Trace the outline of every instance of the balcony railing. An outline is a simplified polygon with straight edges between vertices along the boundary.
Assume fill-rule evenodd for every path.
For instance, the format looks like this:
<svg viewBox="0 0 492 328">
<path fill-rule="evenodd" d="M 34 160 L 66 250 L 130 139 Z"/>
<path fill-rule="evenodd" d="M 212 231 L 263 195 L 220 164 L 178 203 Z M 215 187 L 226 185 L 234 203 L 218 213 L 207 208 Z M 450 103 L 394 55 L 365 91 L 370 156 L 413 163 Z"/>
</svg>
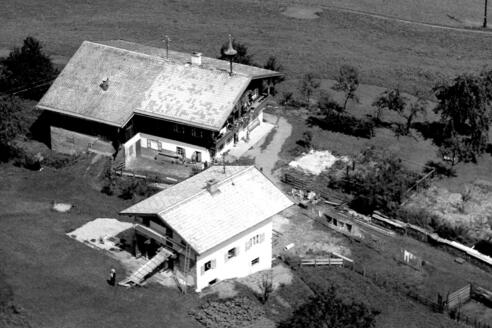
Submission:
<svg viewBox="0 0 492 328">
<path fill-rule="evenodd" d="M 224 132 L 218 136 L 216 140 L 216 144 L 218 144 L 225 140 L 229 138 L 241 128 L 246 126 L 255 119 L 256 119 L 260 111 L 264 109 L 272 99 L 272 97 L 267 95 L 261 95 L 250 104 L 242 116 L 238 118 L 233 120 L 230 124 L 228 124 Z"/>
</svg>

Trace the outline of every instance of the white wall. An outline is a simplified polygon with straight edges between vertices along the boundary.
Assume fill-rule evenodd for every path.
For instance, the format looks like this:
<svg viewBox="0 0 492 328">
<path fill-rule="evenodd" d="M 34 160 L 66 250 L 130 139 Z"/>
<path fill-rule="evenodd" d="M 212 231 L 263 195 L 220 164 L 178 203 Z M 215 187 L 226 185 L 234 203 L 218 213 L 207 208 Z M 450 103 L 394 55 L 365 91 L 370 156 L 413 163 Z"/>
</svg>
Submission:
<svg viewBox="0 0 492 328">
<path fill-rule="evenodd" d="M 234 139 L 232 138 L 230 142 L 225 144 L 224 145 L 223 149 L 217 152 L 215 156 L 215 158 L 220 160 L 223 153 L 224 153 L 233 148 L 234 148 Z M 253 120 L 248 126 L 238 131 L 238 135 L 239 141 L 241 141 L 246 138 L 249 127 L 252 126 L 255 120 Z M 258 116 L 257 120 L 259 120 L 259 124 L 258 126 L 262 124 L 263 122 L 263 112 L 262 110 Z"/>
<path fill-rule="evenodd" d="M 271 218 L 255 229 L 245 234 L 241 234 L 233 238 L 224 245 L 210 253 L 201 255 L 197 257 L 196 270 L 196 291 L 198 292 L 209 285 L 209 282 L 215 279 L 218 281 L 232 278 L 243 277 L 258 271 L 270 269 L 272 258 L 272 220 Z M 253 236 L 264 234 L 264 240 L 260 243 L 252 246 L 246 251 L 246 244 Z M 215 267 L 203 273 L 201 269 L 205 262 L 215 260 Z M 226 260 L 226 255 L 233 246 L 239 251 L 237 255 L 230 259 Z M 251 266 L 251 261 L 256 258 L 259 258 L 259 263 Z"/>
<path fill-rule="evenodd" d="M 185 149 L 185 154 L 186 158 L 191 160 L 193 155 L 195 151 L 201 152 L 202 162 L 211 162 L 209 151 L 204 147 L 194 145 L 173 140 L 145 134 L 141 133 L 137 133 L 136 135 L 129 140 L 124 144 L 125 152 L 125 158 L 132 159 L 129 150 L 132 145 L 139 141 L 142 148 L 147 148 L 147 139 L 155 140 L 159 141 L 161 145 L 162 149 L 174 152 L 176 152 L 178 147 Z"/>
</svg>

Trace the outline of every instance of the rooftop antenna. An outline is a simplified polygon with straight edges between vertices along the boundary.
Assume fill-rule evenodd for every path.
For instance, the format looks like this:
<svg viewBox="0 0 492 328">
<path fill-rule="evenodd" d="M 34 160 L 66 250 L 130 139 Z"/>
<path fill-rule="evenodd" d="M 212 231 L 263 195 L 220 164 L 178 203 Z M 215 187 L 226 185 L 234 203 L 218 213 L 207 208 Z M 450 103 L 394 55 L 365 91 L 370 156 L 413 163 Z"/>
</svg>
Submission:
<svg viewBox="0 0 492 328">
<path fill-rule="evenodd" d="M 168 58 L 169 48 L 169 42 L 172 40 L 167 36 L 169 35 L 165 35 L 164 38 L 163 42 L 165 43 L 166 49 L 166 58 Z"/>
<path fill-rule="evenodd" d="M 225 55 L 229 57 L 230 65 L 230 70 L 229 75 L 232 76 L 232 61 L 233 57 L 237 54 L 237 52 L 233 47 L 233 43 L 231 34 L 229 34 L 229 40 L 228 47 L 224 52 Z"/>
</svg>

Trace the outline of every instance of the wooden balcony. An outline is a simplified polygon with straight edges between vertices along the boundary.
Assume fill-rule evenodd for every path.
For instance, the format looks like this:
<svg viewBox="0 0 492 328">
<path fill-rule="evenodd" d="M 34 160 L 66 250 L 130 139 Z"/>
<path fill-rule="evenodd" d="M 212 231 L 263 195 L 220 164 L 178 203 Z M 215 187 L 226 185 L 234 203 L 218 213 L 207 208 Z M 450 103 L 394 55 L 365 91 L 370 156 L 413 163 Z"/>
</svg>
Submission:
<svg viewBox="0 0 492 328">
<path fill-rule="evenodd" d="M 241 128 L 247 126 L 251 122 L 258 117 L 259 113 L 267 107 L 273 99 L 270 95 L 261 95 L 250 104 L 243 115 L 239 118 L 234 120 L 227 128 L 223 134 L 219 135 L 216 140 L 216 144 L 220 144 L 229 138 Z"/>
<path fill-rule="evenodd" d="M 167 247 L 171 247 L 176 252 L 184 254 L 185 252 L 185 246 L 180 244 L 158 232 L 155 230 L 140 224 L 136 223 L 134 226 L 135 230 L 142 235 L 155 240 L 161 244 L 166 245 Z M 172 244 L 172 246 L 168 245 L 168 242 Z"/>
</svg>

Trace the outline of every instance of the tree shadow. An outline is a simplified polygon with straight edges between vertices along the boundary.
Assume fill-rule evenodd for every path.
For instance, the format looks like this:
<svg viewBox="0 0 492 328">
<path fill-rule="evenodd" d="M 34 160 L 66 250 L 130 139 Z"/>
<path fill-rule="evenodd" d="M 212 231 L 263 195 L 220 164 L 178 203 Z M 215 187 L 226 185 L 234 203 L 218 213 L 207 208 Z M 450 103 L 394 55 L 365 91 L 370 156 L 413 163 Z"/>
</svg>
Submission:
<svg viewBox="0 0 492 328">
<path fill-rule="evenodd" d="M 485 149 L 486 153 L 487 153 L 491 155 L 492 155 L 492 143 L 488 143 L 486 147 L 486 151 Z"/>
<path fill-rule="evenodd" d="M 331 113 L 326 115 L 326 117 L 309 116 L 306 120 L 306 124 L 310 127 L 317 126 L 324 130 L 341 133 L 346 135 L 350 135 L 356 137 L 369 139 L 374 136 L 374 123 L 370 120 L 365 120 L 359 119 L 349 115 Z"/>
<path fill-rule="evenodd" d="M 444 124 L 440 122 L 416 122 L 412 124 L 412 128 L 416 129 L 421 134 L 424 139 L 431 139 L 434 143 L 434 144 L 438 146 L 442 145 L 444 138 L 443 136 Z"/>
</svg>

